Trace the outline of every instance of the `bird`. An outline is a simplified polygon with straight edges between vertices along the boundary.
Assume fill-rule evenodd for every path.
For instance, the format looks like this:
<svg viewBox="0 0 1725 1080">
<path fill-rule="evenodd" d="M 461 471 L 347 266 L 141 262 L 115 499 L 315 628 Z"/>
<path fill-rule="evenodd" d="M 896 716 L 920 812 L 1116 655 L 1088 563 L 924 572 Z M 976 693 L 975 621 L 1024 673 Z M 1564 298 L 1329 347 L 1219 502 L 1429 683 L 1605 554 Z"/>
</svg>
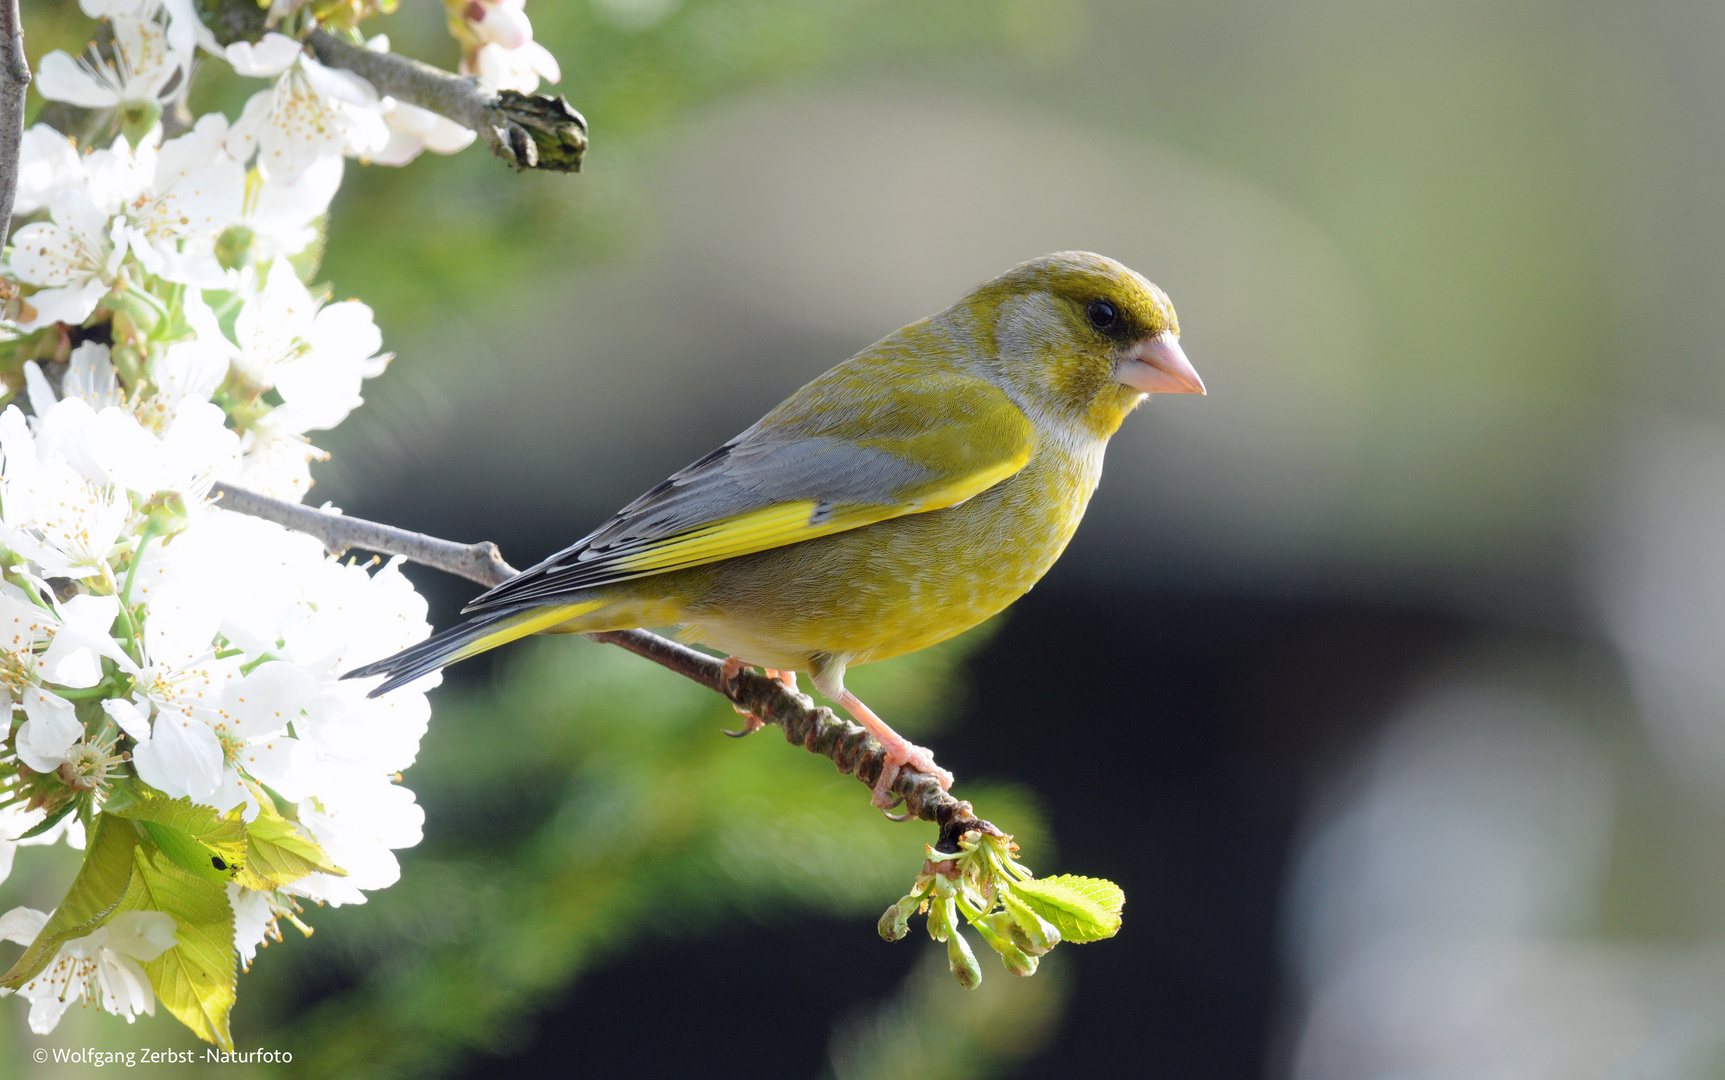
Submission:
<svg viewBox="0 0 1725 1080">
<path fill-rule="evenodd" d="M 1130 413 L 1153 394 L 1206 394 L 1204 384 L 1180 347 L 1177 315 L 1167 293 L 1122 263 L 1091 252 L 1067 251 L 1031 259 L 976 287 L 949 308 L 898 330 L 808 382 L 745 431 L 652 488 L 580 540 L 473 600 L 462 613 L 472 617 L 390 657 L 347 672 L 349 680 L 385 676 L 368 694 L 377 697 L 457 661 L 535 633 L 587 633 L 675 625 L 679 639 L 724 653 L 727 682 L 745 667 L 759 667 L 794 691 L 799 672 L 879 741 L 886 757 L 873 790 L 873 805 L 890 810 L 901 768 L 928 773 L 949 789 L 953 778 L 926 749 L 902 738 L 844 686 L 847 668 L 936 645 L 994 616 L 1034 586 L 1068 545 L 1099 482 L 1107 443 Z"/>
</svg>

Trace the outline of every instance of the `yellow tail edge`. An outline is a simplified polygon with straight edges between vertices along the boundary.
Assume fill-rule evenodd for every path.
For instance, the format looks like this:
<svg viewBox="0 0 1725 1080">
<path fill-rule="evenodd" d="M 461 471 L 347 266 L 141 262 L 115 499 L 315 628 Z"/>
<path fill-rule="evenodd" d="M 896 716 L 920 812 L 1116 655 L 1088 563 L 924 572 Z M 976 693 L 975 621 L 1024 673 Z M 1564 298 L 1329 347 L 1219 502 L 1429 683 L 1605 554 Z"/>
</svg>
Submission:
<svg viewBox="0 0 1725 1080">
<path fill-rule="evenodd" d="M 446 663 L 458 662 L 521 638 L 540 632 L 606 605 L 605 600 L 594 600 L 581 603 L 549 607 L 528 612 L 520 620 L 507 623 L 493 631 L 465 643 L 447 659 Z"/>
</svg>

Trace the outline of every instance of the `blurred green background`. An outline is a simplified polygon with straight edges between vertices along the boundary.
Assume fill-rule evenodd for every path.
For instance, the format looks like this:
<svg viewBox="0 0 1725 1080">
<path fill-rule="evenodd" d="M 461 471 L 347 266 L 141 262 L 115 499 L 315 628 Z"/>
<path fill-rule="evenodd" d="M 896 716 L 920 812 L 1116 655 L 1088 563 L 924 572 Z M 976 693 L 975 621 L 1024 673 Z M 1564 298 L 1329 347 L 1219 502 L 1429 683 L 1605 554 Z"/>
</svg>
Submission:
<svg viewBox="0 0 1725 1080">
<path fill-rule="evenodd" d="M 428 808 L 426 844 L 403 855 L 403 882 L 358 908 L 315 912 L 316 937 L 269 948 L 242 982 L 237 1040 L 294 1051 L 293 1076 L 846 1076 L 943 1076 L 1725 1076 L 1725 468 L 1725 24 L 1716 5 L 1322 0 L 1197 5 L 1113 0 L 534 0 L 527 9 L 593 132 L 585 175 L 515 176 L 478 149 L 396 170 L 353 165 L 334 210 L 323 277 L 373 307 L 397 362 L 327 446 L 313 501 L 458 539 L 495 539 L 518 566 L 546 556 L 842 358 L 1023 258 L 1071 247 L 1117 256 L 1169 290 L 1208 398 L 1157 400 L 1122 430 L 1084 528 L 1050 578 L 993 629 L 936 653 L 861 672 L 884 715 L 925 733 L 984 814 L 1022 833 L 1032 867 L 1114 877 L 1128 893 L 1125 931 L 1021 982 L 985 966 L 985 989 L 967 997 L 911 945 L 878 942 L 873 917 L 910 880 L 929 828 L 887 825 L 826 764 L 771 739 L 721 740 L 728 709 L 662 672 L 581 641 L 525 646 L 452 672 L 409 784 Z M 452 66 L 441 3 L 407 0 L 376 25 L 399 51 Z M 68 1017 L 54 1044 L 187 1044 L 167 1020 L 128 1029 L 88 1013 Z M 73 4 L 25 3 L 31 60 L 88 33 Z M 0 901 L 51 903 L 58 869 L 30 849 Z M 21 1008 L 0 1022 L 0 1072 L 33 1073 Z M 253 87 L 210 70 L 195 103 L 235 112 Z M 440 624 L 466 599 L 464 584 L 418 574 Z"/>
</svg>

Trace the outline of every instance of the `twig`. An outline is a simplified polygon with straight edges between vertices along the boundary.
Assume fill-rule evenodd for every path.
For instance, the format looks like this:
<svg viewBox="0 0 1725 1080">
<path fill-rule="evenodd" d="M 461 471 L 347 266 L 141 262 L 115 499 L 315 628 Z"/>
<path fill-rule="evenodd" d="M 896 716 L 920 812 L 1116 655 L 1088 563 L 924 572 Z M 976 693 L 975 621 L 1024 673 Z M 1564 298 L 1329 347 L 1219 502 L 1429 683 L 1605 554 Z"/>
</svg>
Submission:
<svg viewBox="0 0 1725 1080">
<path fill-rule="evenodd" d="M 321 63 L 353 72 L 371 83 L 380 93 L 436 113 L 484 136 L 493 153 L 518 170 L 535 169 L 579 173 L 588 142 L 586 120 L 560 96 L 522 94 L 512 90 L 492 95 L 474 78 L 465 78 L 398 54 L 374 52 L 320 29 L 313 29 L 304 42 Z M 269 4 L 261 7 L 253 0 L 197 0 L 204 19 L 219 43 L 225 46 L 237 41 L 257 42 L 272 26 Z"/>
<path fill-rule="evenodd" d="M 0 244 L 9 236 L 11 215 L 16 195 L 27 86 L 32 77 L 23 48 L 23 35 L 18 0 L 0 0 L 0 34 L 6 39 L 0 45 L 4 52 L 0 57 Z"/>
<path fill-rule="evenodd" d="M 726 683 L 720 660 L 642 629 L 586 634 L 592 640 L 617 645 L 711 689 L 764 722 L 783 728 L 789 741 L 832 760 L 843 774 L 854 775 L 871 789 L 885 763 L 885 750 L 861 727 L 813 704 L 812 699 L 750 669 Z M 352 517 L 276 500 L 222 482 L 211 489 L 222 508 L 268 520 L 316 537 L 334 554 L 353 548 L 398 556 L 492 587 L 517 574 L 491 542 L 463 544 Z M 956 836 L 971 829 L 994 833 L 993 825 L 975 818 L 971 804 L 944 792 L 935 776 L 902 768 L 891 790 L 903 797 L 909 815 L 941 826 L 941 848 L 956 852 Z"/>
<path fill-rule="evenodd" d="M 353 548 L 396 555 L 458 575 L 490 587 L 513 577 L 518 572 L 504 560 L 495 544 L 488 542 L 464 545 L 418 533 L 277 500 L 218 481 L 212 488 L 212 495 L 220 499 L 222 508 L 277 523 L 320 539 L 332 554 L 340 555 Z"/>
<path fill-rule="evenodd" d="M 588 144 L 586 120 L 561 96 L 525 95 L 512 90 L 493 95 L 474 78 L 464 78 L 404 56 L 376 52 L 354 45 L 320 29 L 312 32 L 305 41 L 320 62 L 347 70 L 367 79 L 380 93 L 434 112 L 486 137 L 493 153 L 518 170 L 534 168 L 578 173 Z"/>
</svg>

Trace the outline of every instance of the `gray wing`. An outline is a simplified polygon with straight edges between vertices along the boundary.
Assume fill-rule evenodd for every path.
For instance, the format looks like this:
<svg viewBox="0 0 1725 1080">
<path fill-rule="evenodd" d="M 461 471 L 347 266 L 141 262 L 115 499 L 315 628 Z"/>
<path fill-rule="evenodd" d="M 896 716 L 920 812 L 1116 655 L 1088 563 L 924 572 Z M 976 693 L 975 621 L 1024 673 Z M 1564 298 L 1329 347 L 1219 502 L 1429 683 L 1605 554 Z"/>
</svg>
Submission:
<svg viewBox="0 0 1725 1080">
<path fill-rule="evenodd" d="M 818 504 L 812 524 L 818 523 L 820 507 L 883 503 L 895 492 L 922 487 L 935 475 L 932 469 L 898 456 L 833 437 L 776 438 L 758 435 L 759 424 L 647 491 L 588 536 L 474 600 L 463 611 L 474 612 L 541 602 L 555 596 L 646 575 L 618 564 L 662 542 L 710 524 L 792 502 L 812 501 Z"/>
</svg>

